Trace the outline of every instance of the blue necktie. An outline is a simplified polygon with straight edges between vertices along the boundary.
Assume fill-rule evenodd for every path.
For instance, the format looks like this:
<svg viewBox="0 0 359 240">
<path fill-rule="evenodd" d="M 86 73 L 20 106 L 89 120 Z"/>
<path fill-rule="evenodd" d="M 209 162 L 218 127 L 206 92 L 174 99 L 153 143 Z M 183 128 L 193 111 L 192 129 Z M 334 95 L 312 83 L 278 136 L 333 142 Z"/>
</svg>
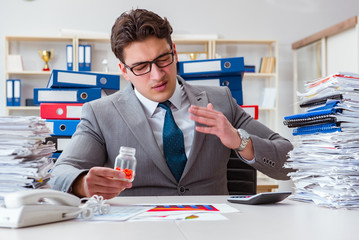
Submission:
<svg viewBox="0 0 359 240">
<path fill-rule="evenodd" d="M 183 133 L 176 124 L 171 111 L 170 107 L 171 103 L 168 101 L 163 102 L 158 104 L 160 107 L 166 110 L 165 121 L 164 119 L 163 136 L 163 148 L 165 157 L 168 165 L 177 182 L 179 181 L 181 177 L 187 160 L 185 152 L 184 141 Z"/>
</svg>

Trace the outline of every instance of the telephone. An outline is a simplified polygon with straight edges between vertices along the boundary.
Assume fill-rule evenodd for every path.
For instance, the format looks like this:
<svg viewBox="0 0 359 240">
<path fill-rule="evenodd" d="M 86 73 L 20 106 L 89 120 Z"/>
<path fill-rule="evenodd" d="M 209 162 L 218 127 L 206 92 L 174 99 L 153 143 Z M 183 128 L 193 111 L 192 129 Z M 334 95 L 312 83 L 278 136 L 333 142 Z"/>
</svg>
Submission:
<svg viewBox="0 0 359 240">
<path fill-rule="evenodd" d="M 30 190 L 25 190 L 7 194 L 4 198 L 4 206 L 0 206 L 0 227 L 18 228 L 35 225 L 66 220 L 76 218 L 82 211 L 80 207 L 81 199 L 71 194 L 49 189 L 34 189 Z"/>
</svg>

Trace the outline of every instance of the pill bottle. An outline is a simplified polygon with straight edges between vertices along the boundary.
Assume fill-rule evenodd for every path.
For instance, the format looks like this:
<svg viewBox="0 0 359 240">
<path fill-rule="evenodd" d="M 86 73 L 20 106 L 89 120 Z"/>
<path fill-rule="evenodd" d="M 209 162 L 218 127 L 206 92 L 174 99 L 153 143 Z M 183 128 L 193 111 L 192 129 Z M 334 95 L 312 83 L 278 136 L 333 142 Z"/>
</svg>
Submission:
<svg viewBox="0 0 359 240">
<path fill-rule="evenodd" d="M 135 148 L 121 146 L 119 151 L 119 155 L 116 158 L 114 168 L 116 170 L 121 171 L 125 173 L 125 179 L 120 179 L 126 181 L 131 182 L 133 181 L 135 176 L 136 162 L 135 154 L 136 150 Z"/>
</svg>

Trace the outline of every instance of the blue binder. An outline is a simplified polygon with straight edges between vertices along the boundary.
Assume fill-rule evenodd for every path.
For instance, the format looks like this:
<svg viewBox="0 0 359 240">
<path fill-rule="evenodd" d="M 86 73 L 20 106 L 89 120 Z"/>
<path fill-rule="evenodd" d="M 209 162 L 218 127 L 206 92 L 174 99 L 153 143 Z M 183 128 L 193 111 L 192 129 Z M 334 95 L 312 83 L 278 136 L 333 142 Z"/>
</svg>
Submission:
<svg viewBox="0 0 359 240">
<path fill-rule="evenodd" d="M 50 158 L 57 159 L 59 158 L 62 152 L 54 152 Z"/>
<path fill-rule="evenodd" d="M 78 71 L 84 71 L 84 67 L 85 55 L 85 50 L 84 45 L 81 45 L 81 43 L 78 47 Z"/>
<path fill-rule="evenodd" d="M 8 79 L 7 81 L 6 79 L 6 90 L 7 106 L 13 106 L 13 97 L 14 91 L 13 86 L 14 88 L 13 84 L 13 80 L 12 79 Z"/>
<path fill-rule="evenodd" d="M 91 66 L 92 50 L 91 52 L 92 46 L 90 45 L 84 45 L 84 71 L 91 71 Z"/>
<path fill-rule="evenodd" d="M 97 99 L 101 98 L 101 88 L 77 88 L 79 89 L 71 88 L 60 88 L 56 89 L 46 88 L 34 88 L 34 104 L 37 105 L 41 103 L 83 103 L 91 101 Z"/>
<path fill-rule="evenodd" d="M 231 90 L 232 97 L 236 99 L 238 105 L 243 105 L 243 94 L 242 90 Z"/>
<path fill-rule="evenodd" d="M 54 69 L 47 84 L 47 88 L 81 88 L 90 87 L 120 90 L 120 75 L 105 74 L 86 72 L 72 71 L 60 70 Z"/>
<path fill-rule="evenodd" d="M 303 113 L 287 116 L 286 115 L 285 120 L 299 119 L 303 119 L 315 117 L 323 115 L 337 114 L 335 113 L 341 112 L 341 109 L 338 109 L 334 107 L 340 102 L 338 101 L 328 101 L 326 105 L 324 106 L 313 109 L 312 110 L 305 113 Z"/>
<path fill-rule="evenodd" d="M 299 135 L 314 134 L 323 133 L 327 133 L 338 132 L 342 131 L 340 127 L 335 123 L 332 123 L 328 124 L 322 124 L 310 126 L 302 127 L 295 129 L 293 129 L 293 134 L 294 136 Z"/>
<path fill-rule="evenodd" d="M 189 82 L 188 83 L 192 84 L 194 83 L 197 85 L 208 85 L 208 83 L 211 85 L 223 86 L 227 86 L 228 87 L 232 90 L 242 90 L 242 75 L 237 75 L 235 76 L 222 76 L 215 78 L 216 77 L 194 78 L 190 78 L 184 79 Z M 203 84 L 200 83 L 203 82 Z"/>
<path fill-rule="evenodd" d="M 67 70 L 73 70 L 73 45 L 66 45 L 66 54 L 67 66 Z"/>
<path fill-rule="evenodd" d="M 46 124 L 50 129 L 52 133 L 51 135 L 62 136 L 71 136 L 75 133 L 77 125 L 79 124 L 80 120 L 46 120 Z"/>
<path fill-rule="evenodd" d="M 244 66 L 245 68 L 245 72 L 253 72 L 254 74 L 255 70 L 255 65 L 246 65 Z"/>
<path fill-rule="evenodd" d="M 20 106 L 21 104 L 21 80 L 19 79 L 14 79 L 13 82 L 13 106 Z"/>
<path fill-rule="evenodd" d="M 244 65 L 244 61 L 243 57 L 237 57 L 233 58 L 209 59 L 203 60 L 199 60 L 178 62 L 178 74 L 184 78 L 203 77 L 219 76 L 232 75 L 243 75 L 245 70 Z"/>
</svg>

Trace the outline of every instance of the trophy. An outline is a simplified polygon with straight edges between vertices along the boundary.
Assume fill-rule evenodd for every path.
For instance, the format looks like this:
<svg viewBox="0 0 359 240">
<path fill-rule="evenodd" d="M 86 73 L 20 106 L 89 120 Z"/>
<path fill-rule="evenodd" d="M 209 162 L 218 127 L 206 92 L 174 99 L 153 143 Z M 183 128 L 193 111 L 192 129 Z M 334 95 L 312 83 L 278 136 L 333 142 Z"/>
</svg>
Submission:
<svg viewBox="0 0 359 240">
<path fill-rule="evenodd" d="M 45 67 L 44 65 L 43 71 L 50 71 L 50 69 L 48 65 L 48 63 L 52 58 L 54 54 L 54 49 L 51 49 L 51 51 L 45 50 L 38 50 L 38 52 L 41 57 L 45 62 Z"/>
<path fill-rule="evenodd" d="M 196 60 L 197 58 L 197 54 L 195 53 L 189 53 L 190 60 Z"/>
</svg>

